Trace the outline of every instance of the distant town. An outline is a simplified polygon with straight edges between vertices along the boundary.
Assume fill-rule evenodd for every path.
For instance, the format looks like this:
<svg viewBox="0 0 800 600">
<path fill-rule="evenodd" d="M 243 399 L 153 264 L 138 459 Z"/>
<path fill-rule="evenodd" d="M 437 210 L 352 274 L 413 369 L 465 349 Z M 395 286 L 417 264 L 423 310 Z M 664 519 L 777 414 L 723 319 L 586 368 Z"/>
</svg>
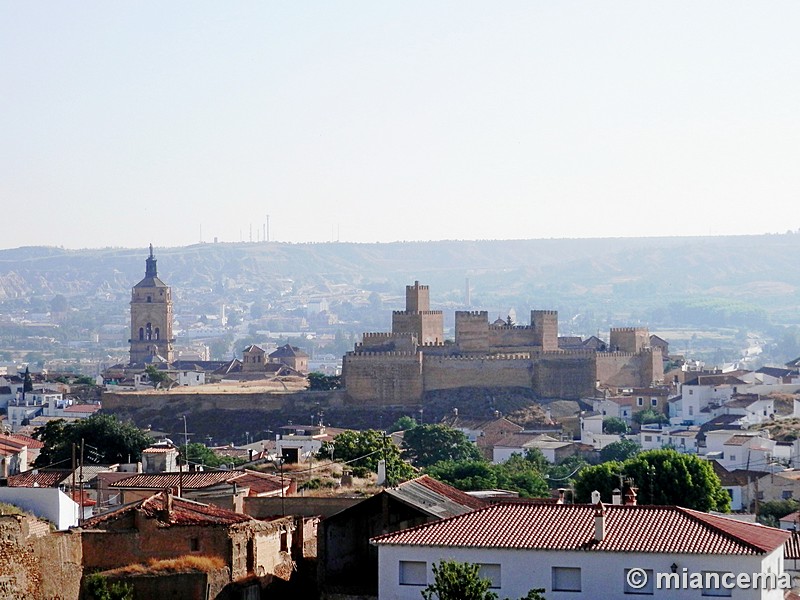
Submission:
<svg viewBox="0 0 800 600">
<path fill-rule="evenodd" d="M 706 342 L 678 327 L 653 328 L 632 312 L 615 320 L 562 312 L 555 306 L 480 307 L 467 276 L 457 298 L 413 274 L 399 287 L 298 288 L 295 282 L 276 280 L 267 302 L 253 289 L 243 289 L 241 302 L 208 301 L 236 265 L 220 265 L 220 281 L 187 292 L 170 283 L 170 266 L 152 245 L 138 256 L 139 274 L 127 281 L 128 310 L 93 315 L 103 323 L 80 326 L 74 301 L 59 293 L 27 303 L 7 298 L 0 303 L 0 596 L 11 598 L 315 598 L 331 600 L 454 598 L 446 581 L 466 581 L 483 590 L 478 598 L 621 598 L 633 593 L 662 597 L 800 598 L 800 356 L 788 325 L 782 339 L 740 329 L 731 334 L 737 354 L 690 353 Z M 119 306 L 107 282 L 93 291 L 99 306 Z M 741 574 L 764 576 L 742 585 Z"/>
</svg>

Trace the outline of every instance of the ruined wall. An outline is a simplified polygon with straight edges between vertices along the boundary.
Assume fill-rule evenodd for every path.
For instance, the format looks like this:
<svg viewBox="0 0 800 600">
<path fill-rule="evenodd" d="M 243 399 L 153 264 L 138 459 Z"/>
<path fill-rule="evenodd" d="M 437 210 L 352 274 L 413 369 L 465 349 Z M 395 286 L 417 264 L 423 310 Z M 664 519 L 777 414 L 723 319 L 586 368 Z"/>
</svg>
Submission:
<svg viewBox="0 0 800 600">
<path fill-rule="evenodd" d="M 342 377 L 347 391 L 347 403 L 352 404 L 380 404 L 387 405 L 418 404 L 421 400 L 423 391 L 422 370 L 422 354 L 416 353 L 389 352 L 391 353 L 349 353 L 344 356 Z"/>
<path fill-rule="evenodd" d="M 362 501 L 364 497 L 288 497 L 284 498 L 276 497 L 246 497 L 244 501 L 244 513 L 259 519 L 273 518 L 284 514 L 308 517 L 319 516 L 325 518 L 333 515 Z"/>
<path fill-rule="evenodd" d="M 593 396 L 596 378 L 595 355 L 590 351 L 584 352 L 564 352 L 542 353 L 535 355 L 533 360 L 534 368 L 533 387 L 537 395 L 542 398 L 576 399 Z"/>
<path fill-rule="evenodd" d="M 525 356 L 504 358 L 500 357 L 460 357 L 424 356 L 424 391 L 458 388 L 463 387 L 531 387 L 533 366 L 530 359 Z"/>
<path fill-rule="evenodd" d="M 50 600 L 78 600 L 82 573 L 82 550 L 79 536 L 70 532 L 51 533 L 47 523 L 30 516 L 0 516 L 0 598 L 11 600 L 35 599 Z"/>
<path fill-rule="evenodd" d="M 455 311 L 455 339 L 456 345 L 461 352 L 478 352 L 487 353 L 489 349 L 489 334 L 488 311 Z"/>
<path fill-rule="evenodd" d="M 601 385 L 607 385 L 617 387 L 648 387 L 655 381 L 663 381 L 663 364 L 660 349 L 652 350 L 647 349 L 637 353 L 613 352 L 597 354 L 597 378 Z"/>
<path fill-rule="evenodd" d="M 209 598 L 218 598 L 220 594 L 227 598 L 223 591 L 230 581 L 230 574 L 227 567 L 210 573 L 201 572 L 179 573 L 159 573 L 158 575 L 142 574 L 119 576 L 112 575 L 107 578 L 110 583 L 123 582 L 133 586 L 133 600 L 151 600 L 155 598 L 179 598 L 187 600 L 205 600 Z"/>
<path fill-rule="evenodd" d="M 629 353 L 637 353 L 649 347 L 649 332 L 647 328 L 625 327 L 619 328 L 610 328 L 610 339 L 609 348 L 614 351 Z"/>
</svg>

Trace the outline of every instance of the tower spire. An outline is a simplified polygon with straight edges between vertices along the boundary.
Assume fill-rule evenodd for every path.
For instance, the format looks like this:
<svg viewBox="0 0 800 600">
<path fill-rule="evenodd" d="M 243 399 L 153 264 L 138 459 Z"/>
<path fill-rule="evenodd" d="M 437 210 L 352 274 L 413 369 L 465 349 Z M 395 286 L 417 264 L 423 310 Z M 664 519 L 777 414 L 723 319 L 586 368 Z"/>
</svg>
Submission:
<svg viewBox="0 0 800 600">
<path fill-rule="evenodd" d="M 156 260 L 154 256 L 152 242 L 149 247 L 150 252 L 149 256 L 146 260 L 146 270 L 145 277 L 157 277 L 157 269 Z"/>
</svg>

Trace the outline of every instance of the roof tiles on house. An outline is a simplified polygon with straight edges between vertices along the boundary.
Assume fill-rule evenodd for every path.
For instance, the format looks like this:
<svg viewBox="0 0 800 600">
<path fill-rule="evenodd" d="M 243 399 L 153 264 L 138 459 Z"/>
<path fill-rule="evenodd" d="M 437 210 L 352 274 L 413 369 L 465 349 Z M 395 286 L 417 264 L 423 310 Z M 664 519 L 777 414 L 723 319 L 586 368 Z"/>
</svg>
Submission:
<svg viewBox="0 0 800 600">
<path fill-rule="evenodd" d="M 587 504 L 578 505 L 514 503 L 502 503 L 451 518 L 374 538 L 376 544 L 524 549 L 664 553 L 758 555 L 770 552 L 782 546 L 789 536 L 788 532 L 764 526 L 741 522 L 675 506 L 633 506 L 605 505 L 605 538 L 599 542 L 595 540 L 595 506 Z"/>
</svg>

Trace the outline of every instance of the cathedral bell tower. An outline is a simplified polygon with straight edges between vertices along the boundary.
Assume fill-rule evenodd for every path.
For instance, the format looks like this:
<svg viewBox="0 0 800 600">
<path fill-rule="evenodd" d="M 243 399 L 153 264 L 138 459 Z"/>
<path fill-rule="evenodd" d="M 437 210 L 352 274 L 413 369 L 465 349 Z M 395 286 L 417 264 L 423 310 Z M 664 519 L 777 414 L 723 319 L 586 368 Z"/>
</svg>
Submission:
<svg viewBox="0 0 800 600">
<path fill-rule="evenodd" d="M 173 319 L 173 309 L 170 288 L 158 278 L 156 263 L 151 243 L 149 256 L 146 260 L 146 268 L 145 277 L 133 287 L 131 303 L 130 365 L 151 362 L 154 357 L 159 357 L 167 362 L 172 362 L 174 358 L 173 348 L 174 342 L 172 327 Z"/>
</svg>

